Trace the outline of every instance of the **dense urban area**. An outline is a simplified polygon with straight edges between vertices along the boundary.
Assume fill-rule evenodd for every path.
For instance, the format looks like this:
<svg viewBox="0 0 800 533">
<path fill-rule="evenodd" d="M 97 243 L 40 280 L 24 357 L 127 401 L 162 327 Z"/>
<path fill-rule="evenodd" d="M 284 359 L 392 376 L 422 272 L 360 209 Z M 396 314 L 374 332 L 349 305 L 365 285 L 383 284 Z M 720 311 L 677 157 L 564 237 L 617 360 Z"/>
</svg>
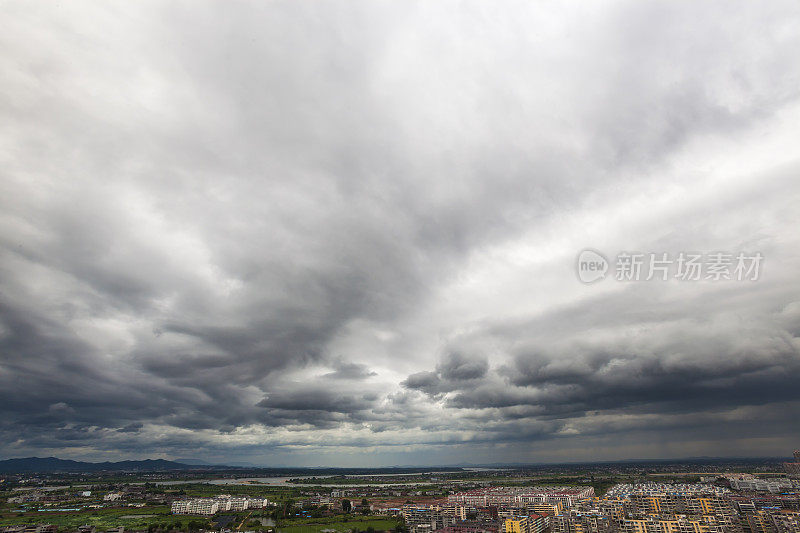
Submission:
<svg viewBox="0 0 800 533">
<path fill-rule="evenodd" d="M 232 469 L 199 467 L 145 471 L 140 468 L 125 470 L 13 472 L 0 473 L 0 533 L 148 533 L 190 531 L 301 533 L 336 533 L 388 531 L 404 533 L 800 533 L 800 450 L 792 461 L 766 460 L 709 460 L 486 467 L 460 467 L 427 469 L 397 468 L 362 470 L 311 469 Z"/>
</svg>

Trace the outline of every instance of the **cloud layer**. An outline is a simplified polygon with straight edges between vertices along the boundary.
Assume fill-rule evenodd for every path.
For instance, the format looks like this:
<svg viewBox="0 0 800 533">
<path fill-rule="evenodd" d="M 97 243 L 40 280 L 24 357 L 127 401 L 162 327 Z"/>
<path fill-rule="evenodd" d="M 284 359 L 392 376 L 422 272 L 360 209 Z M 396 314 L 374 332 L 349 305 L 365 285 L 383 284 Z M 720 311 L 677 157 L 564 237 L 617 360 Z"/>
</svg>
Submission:
<svg viewBox="0 0 800 533">
<path fill-rule="evenodd" d="M 0 58 L 0 456 L 47 454 L 78 458 L 178 457 L 298 465 L 587 460 L 698 455 L 778 455 L 798 446 L 800 410 L 800 312 L 797 126 L 800 122 L 800 11 L 794 3 L 621 3 L 576 7 L 512 2 L 245 2 L 100 6 L 7 2 Z M 578 282 L 574 259 L 586 246 L 605 252 L 761 252 L 765 259 L 759 281 Z"/>
</svg>

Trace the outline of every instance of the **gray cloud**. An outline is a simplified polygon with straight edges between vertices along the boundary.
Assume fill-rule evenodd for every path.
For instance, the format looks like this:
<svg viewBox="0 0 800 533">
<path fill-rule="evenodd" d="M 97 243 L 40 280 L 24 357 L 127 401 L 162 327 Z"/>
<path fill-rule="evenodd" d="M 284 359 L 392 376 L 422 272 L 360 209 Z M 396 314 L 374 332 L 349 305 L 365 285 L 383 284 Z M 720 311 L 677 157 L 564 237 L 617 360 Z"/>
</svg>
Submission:
<svg viewBox="0 0 800 533">
<path fill-rule="evenodd" d="M 482 378 L 487 374 L 489 366 L 486 358 L 467 356 L 457 352 L 451 352 L 438 363 L 435 372 L 429 372 L 425 371 L 412 374 L 400 384 L 404 387 L 421 391 L 433 396 L 459 389 Z"/>
<path fill-rule="evenodd" d="M 487 360 L 478 358 L 470 358 L 458 353 L 452 353 L 437 366 L 438 373 L 445 379 L 456 381 L 466 381 L 481 378 L 485 376 L 489 367 Z"/>
<path fill-rule="evenodd" d="M 476 2 L 244 3 L 230 6 L 145 3 L 116 7 L 7 2 L 0 68 L 0 437 L 3 457 L 44 452 L 101 459 L 158 454 L 285 464 L 365 464 L 349 455 L 370 446 L 375 464 L 606 458 L 647 455 L 778 454 L 800 436 L 784 422 L 797 417 L 800 400 L 791 380 L 800 371 L 797 188 L 798 6 L 779 2 L 767 9 L 743 2 L 698 4 L 620 2 L 575 10 L 508 0 L 488 8 Z M 575 253 L 588 245 L 606 251 L 760 250 L 765 256 L 763 278 L 756 283 L 577 283 L 572 268 Z M 492 445 L 503 442 L 508 457 L 495 457 Z M 734 431 L 747 422 L 752 440 Z"/>
<path fill-rule="evenodd" d="M 376 372 L 370 370 L 366 365 L 353 363 L 349 363 L 343 360 L 340 360 L 334 363 L 335 371 L 327 373 L 323 375 L 324 378 L 335 379 L 360 380 L 366 379 L 378 375 Z"/>
</svg>

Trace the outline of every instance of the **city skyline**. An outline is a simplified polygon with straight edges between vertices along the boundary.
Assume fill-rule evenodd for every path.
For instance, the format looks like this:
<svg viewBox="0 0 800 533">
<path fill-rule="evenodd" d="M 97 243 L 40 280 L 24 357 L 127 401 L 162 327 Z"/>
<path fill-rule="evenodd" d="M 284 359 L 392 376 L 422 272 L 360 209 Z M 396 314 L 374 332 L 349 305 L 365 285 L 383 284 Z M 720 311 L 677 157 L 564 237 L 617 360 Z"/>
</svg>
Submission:
<svg viewBox="0 0 800 533">
<path fill-rule="evenodd" d="M 800 446 L 800 209 L 800 61 L 800 10 L 794 2 L 612 2 L 592 5 L 516 2 L 300 2 L 5 3 L 0 45 L 0 458 L 46 456 L 89 461 L 192 458 L 214 463 L 277 466 L 361 466 L 569 462 L 700 457 L 781 457 Z"/>
</svg>

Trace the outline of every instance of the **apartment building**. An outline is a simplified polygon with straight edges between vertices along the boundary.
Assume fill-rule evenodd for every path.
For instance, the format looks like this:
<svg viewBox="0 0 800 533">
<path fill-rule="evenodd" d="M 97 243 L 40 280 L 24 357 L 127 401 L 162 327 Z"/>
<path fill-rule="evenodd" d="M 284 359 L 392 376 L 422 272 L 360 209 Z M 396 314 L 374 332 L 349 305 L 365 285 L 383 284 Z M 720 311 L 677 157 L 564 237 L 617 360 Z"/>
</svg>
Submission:
<svg viewBox="0 0 800 533">
<path fill-rule="evenodd" d="M 461 515 L 450 514 L 450 510 L 446 510 L 438 505 L 427 506 L 425 505 L 414 505 L 409 504 L 401 506 L 401 514 L 405 521 L 406 525 L 412 533 L 418 533 L 423 531 L 443 529 L 456 523 L 462 520 Z"/>
<path fill-rule="evenodd" d="M 756 478 L 750 479 L 730 479 L 731 487 L 737 490 L 744 491 L 760 491 L 774 493 L 779 493 L 792 488 L 792 484 L 790 480 L 784 479 L 772 479 L 768 480 Z"/>
<path fill-rule="evenodd" d="M 504 519 L 501 524 L 500 533 L 540 533 L 544 532 L 548 525 L 547 521 L 544 516 L 535 514 L 524 516 L 515 516 Z"/>
<path fill-rule="evenodd" d="M 551 517 L 551 533 L 609 533 L 615 530 L 615 522 L 609 517 L 599 512 L 583 512 L 572 510 L 568 512 Z"/>
<path fill-rule="evenodd" d="M 524 508 L 527 504 L 542 503 L 560 504 L 565 507 L 571 507 L 575 502 L 595 496 L 593 487 L 493 487 L 457 493 L 447 497 L 449 501 L 476 508 L 493 506 L 510 508 L 515 507 Z"/>
<path fill-rule="evenodd" d="M 191 514 L 211 516 L 219 511 L 219 503 L 216 499 L 205 498 L 203 499 L 177 500 L 172 503 L 171 510 L 173 514 Z"/>
<path fill-rule="evenodd" d="M 655 518 L 650 518 L 646 519 L 626 519 L 621 521 L 620 530 L 623 533 L 726 533 L 726 530 L 720 525 L 714 521 L 681 519 L 664 520 Z"/>
<path fill-rule="evenodd" d="M 730 499 L 714 493 L 705 494 L 693 493 L 676 493 L 646 493 L 629 495 L 627 504 L 629 513 L 637 518 L 644 518 L 650 516 L 682 514 L 687 515 L 736 515 L 736 509 Z"/>
</svg>

